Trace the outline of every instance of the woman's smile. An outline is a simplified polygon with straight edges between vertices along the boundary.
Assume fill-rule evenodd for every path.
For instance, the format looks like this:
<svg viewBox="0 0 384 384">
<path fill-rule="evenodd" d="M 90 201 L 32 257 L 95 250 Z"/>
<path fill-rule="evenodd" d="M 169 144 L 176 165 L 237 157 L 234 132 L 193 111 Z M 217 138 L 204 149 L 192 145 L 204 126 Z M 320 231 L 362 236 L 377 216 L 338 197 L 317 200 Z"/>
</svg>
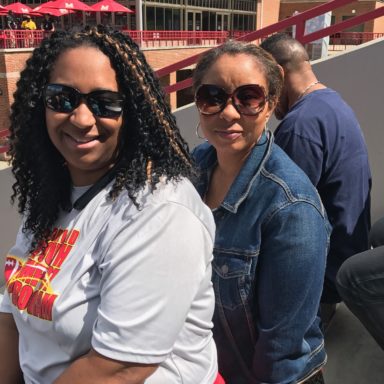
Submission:
<svg viewBox="0 0 384 384">
<path fill-rule="evenodd" d="M 117 147 L 119 135 L 122 124 L 122 116 L 116 117 L 101 117 L 93 113 L 83 99 L 70 113 L 57 112 L 46 107 L 46 118 L 48 133 L 52 142 L 65 160 L 74 185 L 91 185 L 102 176 L 114 165 L 117 155 Z M 95 47 L 79 47 L 64 51 L 57 60 L 50 77 L 50 82 L 78 89 L 82 93 L 89 93 L 101 89 L 117 92 L 118 88 L 115 72 L 108 57 Z M 91 72 L 92 76 L 87 76 Z"/>
<path fill-rule="evenodd" d="M 241 114 L 232 102 L 228 102 L 225 106 L 219 113 L 211 114 L 200 114 L 200 122 L 204 135 L 207 139 L 215 148 L 219 157 L 222 155 L 231 157 L 234 155 L 244 157 L 256 144 L 265 128 L 266 123 L 271 113 L 272 107 L 267 102 L 257 115 L 249 115 Z M 235 90 L 245 85 L 254 84 L 258 84 L 268 92 L 268 86 L 266 78 L 259 62 L 248 55 L 243 54 L 233 55 L 225 54 L 218 58 L 206 72 L 202 79 L 202 84 L 209 84 L 224 90 L 229 94 Z M 244 94 L 242 101 L 247 106 L 247 98 L 248 94 Z"/>
<path fill-rule="evenodd" d="M 219 136 L 224 139 L 230 140 L 234 141 L 235 140 L 242 136 L 242 132 L 241 131 L 227 130 L 215 130 L 214 132 Z"/>
<path fill-rule="evenodd" d="M 92 146 L 97 145 L 100 141 L 100 137 L 99 135 L 90 137 L 91 136 L 83 137 L 77 137 L 74 135 L 70 135 L 72 134 L 65 133 L 64 135 L 65 139 L 68 139 L 68 144 L 71 146 L 76 146 L 80 148 L 88 148 Z"/>
</svg>

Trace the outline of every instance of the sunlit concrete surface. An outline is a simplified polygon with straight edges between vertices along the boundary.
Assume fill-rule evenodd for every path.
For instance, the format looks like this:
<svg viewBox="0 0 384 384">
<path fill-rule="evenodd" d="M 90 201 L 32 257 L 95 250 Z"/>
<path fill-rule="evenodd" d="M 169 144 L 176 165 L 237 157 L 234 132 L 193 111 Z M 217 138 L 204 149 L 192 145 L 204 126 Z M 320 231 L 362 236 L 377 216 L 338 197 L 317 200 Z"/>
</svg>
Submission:
<svg viewBox="0 0 384 384">
<path fill-rule="evenodd" d="M 0 170 L 2 170 L 10 167 L 9 163 L 4 161 L 0 161 Z"/>
<path fill-rule="evenodd" d="M 338 308 L 325 334 L 325 344 L 328 357 L 328 361 L 324 371 L 326 384 L 384 384 L 384 351 L 380 348 L 354 315 L 348 309 L 343 303 Z"/>
</svg>

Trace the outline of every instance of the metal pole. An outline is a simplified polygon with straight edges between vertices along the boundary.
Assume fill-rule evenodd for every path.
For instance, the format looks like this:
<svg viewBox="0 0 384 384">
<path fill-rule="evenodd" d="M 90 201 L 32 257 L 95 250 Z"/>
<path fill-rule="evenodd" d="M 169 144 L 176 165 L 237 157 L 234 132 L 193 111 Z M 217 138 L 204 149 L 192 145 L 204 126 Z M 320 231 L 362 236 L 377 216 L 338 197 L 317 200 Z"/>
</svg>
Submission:
<svg viewBox="0 0 384 384">
<path fill-rule="evenodd" d="M 143 29 L 143 11 L 142 0 L 137 0 L 135 1 L 136 21 L 136 30 L 138 30 L 142 31 Z"/>
</svg>

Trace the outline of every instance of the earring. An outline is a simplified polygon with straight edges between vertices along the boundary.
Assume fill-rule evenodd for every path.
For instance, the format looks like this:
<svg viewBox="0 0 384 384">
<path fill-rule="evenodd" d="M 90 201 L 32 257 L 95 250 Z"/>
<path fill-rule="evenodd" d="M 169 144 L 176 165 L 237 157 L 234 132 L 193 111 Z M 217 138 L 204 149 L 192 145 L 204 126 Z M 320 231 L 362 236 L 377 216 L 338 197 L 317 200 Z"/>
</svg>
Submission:
<svg viewBox="0 0 384 384">
<path fill-rule="evenodd" d="M 268 142 L 270 137 L 270 132 L 267 126 L 267 123 L 265 123 L 264 129 L 260 136 L 259 137 L 257 141 L 256 146 L 262 146 Z M 264 133 L 266 137 L 264 141 L 262 142 L 260 142 L 260 138 L 261 139 Z"/>
<path fill-rule="evenodd" d="M 205 137 L 200 136 L 199 131 L 200 126 L 200 122 L 198 122 L 196 126 L 196 130 L 195 131 L 196 137 L 202 140 L 206 140 Z"/>
</svg>

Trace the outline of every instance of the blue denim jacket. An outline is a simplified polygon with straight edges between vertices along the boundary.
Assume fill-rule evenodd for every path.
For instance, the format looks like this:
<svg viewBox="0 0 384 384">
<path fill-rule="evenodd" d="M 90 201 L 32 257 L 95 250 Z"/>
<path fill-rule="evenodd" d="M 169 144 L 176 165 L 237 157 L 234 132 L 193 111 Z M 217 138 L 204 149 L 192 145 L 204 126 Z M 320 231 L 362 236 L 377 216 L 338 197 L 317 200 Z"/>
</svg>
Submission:
<svg viewBox="0 0 384 384">
<path fill-rule="evenodd" d="M 323 283 L 330 230 L 326 215 L 317 192 L 307 177 L 273 141 L 273 134 L 264 134 L 247 159 L 221 205 L 213 211 L 217 228 L 214 250 L 213 273 L 212 277 L 216 298 L 216 305 L 214 317 L 214 337 L 217 345 L 220 371 L 228 384 L 299 383 L 321 367 L 326 361 L 323 336 L 319 326 L 320 320 L 317 315 Z M 196 186 L 201 196 L 205 195 L 211 173 L 217 162 L 216 151 L 210 144 L 204 143 L 196 148 L 193 153 L 201 174 Z"/>
</svg>

